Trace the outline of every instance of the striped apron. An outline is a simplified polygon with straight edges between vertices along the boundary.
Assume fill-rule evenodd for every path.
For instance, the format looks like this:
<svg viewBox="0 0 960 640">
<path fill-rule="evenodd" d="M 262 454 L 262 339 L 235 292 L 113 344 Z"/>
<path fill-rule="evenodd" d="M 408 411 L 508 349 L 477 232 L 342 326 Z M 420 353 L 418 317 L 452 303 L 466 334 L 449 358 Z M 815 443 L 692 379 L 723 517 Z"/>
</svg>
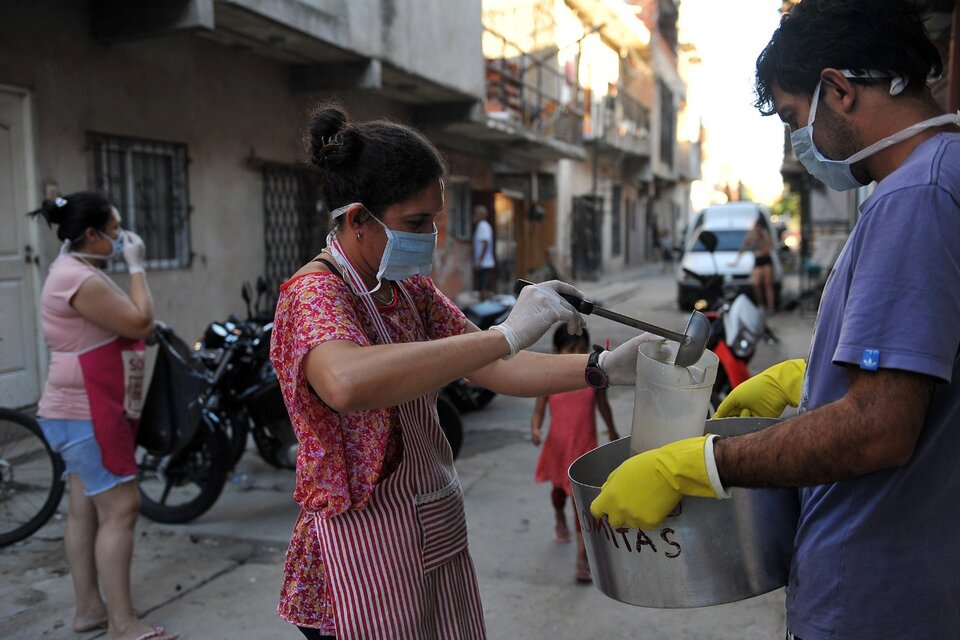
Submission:
<svg viewBox="0 0 960 640">
<path fill-rule="evenodd" d="M 333 602 L 337 638 L 341 639 L 383 638 L 420 640 L 485 639 L 485 629 L 476 576 L 468 548 L 462 489 L 454 467 L 451 449 L 439 425 L 435 392 L 398 406 L 402 433 L 403 457 L 395 471 L 376 486 L 366 508 L 348 511 L 327 519 L 314 515 Z M 340 250 L 339 243 L 334 240 L 329 247 L 356 291 L 365 291 L 364 284 Z M 392 342 L 385 325 L 370 295 L 360 295 L 384 344 Z M 413 299 L 403 286 L 397 286 L 404 303 L 409 304 L 419 319 Z"/>
</svg>

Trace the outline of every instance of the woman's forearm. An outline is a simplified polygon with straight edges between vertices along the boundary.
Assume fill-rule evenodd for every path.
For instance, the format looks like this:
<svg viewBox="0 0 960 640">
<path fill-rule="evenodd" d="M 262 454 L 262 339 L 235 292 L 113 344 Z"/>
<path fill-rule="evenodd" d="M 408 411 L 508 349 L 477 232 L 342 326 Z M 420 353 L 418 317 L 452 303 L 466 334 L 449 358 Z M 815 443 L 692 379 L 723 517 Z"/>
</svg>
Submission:
<svg viewBox="0 0 960 640">
<path fill-rule="evenodd" d="M 130 297 L 134 304 L 145 317 L 149 318 L 152 324 L 154 317 L 154 305 L 151 292 L 146 280 L 146 276 L 144 272 L 131 274 L 130 279 Z"/>
<path fill-rule="evenodd" d="M 491 331 L 465 333 L 461 335 L 430 341 L 382 345 L 360 346 L 353 342 L 341 340 L 328 342 L 313 349 L 306 357 L 303 366 L 309 383 L 327 404 L 338 411 L 352 411 L 393 406 L 427 394 L 452 381 L 479 369 L 509 354 L 509 345 L 500 333 Z"/>
<path fill-rule="evenodd" d="M 588 356 L 584 354 L 547 354 L 524 351 L 507 361 L 499 360 L 466 376 L 473 382 L 500 394 L 522 397 L 532 397 L 580 389 L 586 386 L 584 374 Z"/>
</svg>

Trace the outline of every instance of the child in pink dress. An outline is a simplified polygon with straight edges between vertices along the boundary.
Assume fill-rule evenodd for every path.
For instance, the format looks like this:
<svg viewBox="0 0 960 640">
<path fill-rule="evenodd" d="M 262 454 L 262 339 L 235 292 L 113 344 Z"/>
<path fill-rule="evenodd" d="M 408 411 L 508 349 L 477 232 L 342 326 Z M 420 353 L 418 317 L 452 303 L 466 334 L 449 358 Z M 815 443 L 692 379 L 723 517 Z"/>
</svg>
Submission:
<svg viewBox="0 0 960 640">
<path fill-rule="evenodd" d="M 605 390 L 601 391 L 587 388 L 544 396 L 537 399 L 531 422 L 531 440 L 536 447 L 542 442 L 541 431 L 546 409 L 549 405 L 551 420 L 548 433 L 535 470 L 535 481 L 552 483 L 551 501 L 555 510 L 555 541 L 565 543 L 571 542 L 564 510 L 567 497 L 573 494 L 567 471 L 574 459 L 598 446 L 596 416 L 598 411 L 606 425 L 608 436 L 611 441 L 619 438 Z M 563 326 L 558 326 L 553 335 L 554 352 L 563 354 L 588 353 L 590 348 L 590 338 L 586 328 L 580 336 L 568 334 Z M 578 518 L 574 507 L 574 521 L 577 537 L 577 556 L 575 577 L 578 582 L 588 583 L 592 580 Z"/>
</svg>

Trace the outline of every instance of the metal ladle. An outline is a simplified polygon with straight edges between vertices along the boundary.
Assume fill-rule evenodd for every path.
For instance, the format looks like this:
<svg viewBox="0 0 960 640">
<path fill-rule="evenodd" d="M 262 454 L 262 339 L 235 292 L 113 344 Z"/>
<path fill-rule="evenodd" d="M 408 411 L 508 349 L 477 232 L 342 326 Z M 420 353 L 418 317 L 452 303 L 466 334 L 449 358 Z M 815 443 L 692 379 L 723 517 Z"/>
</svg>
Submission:
<svg viewBox="0 0 960 640">
<path fill-rule="evenodd" d="M 579 312 L 585 315 L 593 314 L 680 343 L 674 364 L 684 367 L 688 367 L 696 363 L 703 355 L 710 332 L 710 322 L 701 312 L 693 311 L 682 334 L 647 323 L 634 318 L 611 311 L 597 305 L 591 301 L 567 294 L 559 294 Z M 515 294 L 519 294 L 524 287 L 536 284 L 519 278 L 515 285 Z"/>
</svg>

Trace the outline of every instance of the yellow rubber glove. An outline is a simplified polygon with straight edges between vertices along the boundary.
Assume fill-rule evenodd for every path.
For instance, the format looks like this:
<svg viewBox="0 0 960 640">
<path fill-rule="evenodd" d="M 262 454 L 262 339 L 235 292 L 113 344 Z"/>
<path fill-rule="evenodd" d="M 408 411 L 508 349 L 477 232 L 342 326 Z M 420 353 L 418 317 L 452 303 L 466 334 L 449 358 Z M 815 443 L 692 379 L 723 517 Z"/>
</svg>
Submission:
<svg viewBox="0 0 960 640">
<path fill-rule="evenodd" d="M 610 473 L 599 494 L 591 505 L 591 512 L 597 519 L 606 515 L 610 525 L 644 529 L 655 528 L 673 510 L 684 495 L 715 498 L 728 497 L 716 476 L 717 491 L 708 473 L 707 454 L 714 469 L 712 436 L 702 436 L 682 440 L 630 457 Z"/>
<path fill-rule="evenodd" d="M 748 379 L 733 389 L 716 410 L 714 418 L 737 417 L 766 417 L 775 418 L 781 415 L 787 404 L 794 407 L 799 405 L 805 371 L 805 361 L 800 358 L 779 363 Z"/>
</svg>

